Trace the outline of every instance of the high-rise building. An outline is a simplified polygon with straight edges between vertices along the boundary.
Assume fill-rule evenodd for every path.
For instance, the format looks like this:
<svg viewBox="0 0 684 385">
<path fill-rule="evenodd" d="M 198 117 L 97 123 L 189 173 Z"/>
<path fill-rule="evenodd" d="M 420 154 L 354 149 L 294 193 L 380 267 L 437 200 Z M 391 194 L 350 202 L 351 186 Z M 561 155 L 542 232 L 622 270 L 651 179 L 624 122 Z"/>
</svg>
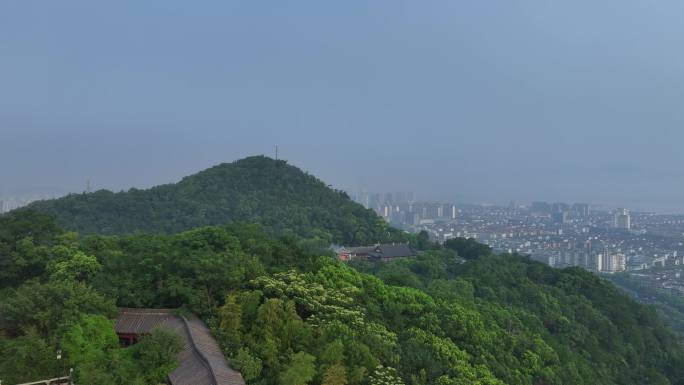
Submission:
<svg viewBox="0 0 684 385">
<path fill-rule="evenodd" d="M 614 227 L 620 229 L 624 229 L 629 230 L 631 227 L 631 218 L 629 210 L 625 209 L 618 209 L 614 216 Z"/>
<path fill-rule="evenodd" d="M 569 210 L 569 206 L 565 203 L 557 202 L 555 204 L 554 202 L 551 208 L 552 213 L 557 213 L 564 212 Z"/>
<path fill-rule="evenodd" d="M 553 212 L 552 216 L 555 222 L 559 224 L 567 224 L 571 222 L 570 219 L 569 212 L 565 211 L 562 211 L 558 212 Z"/>
<path fill-rule="evenodd" d="M 626 258 L 624 254 L 620 253 L 605 253 L 603 257 L 601 266 L 600 271 L 604 272 L 613 273 L 623 271 L 625 271 L 626 267 Z"/>
<path fill-rule="evenodd" d="M 370 197 L 367 191 L 363 191 L 363 190 L 359 192 L 358 198 L 358 202 L 364 206 L 365 208 L 369 208 L 371 207 L 370 202 Z"/>
<path fill-rule="evenodd" d="M 427 217 L 425 218 L 432 219 L 440 218 L 442 216 L 439 214 L 443 213 L 443 208 L 441 204 L 437 203 L 430 203 L 428 206 Z"/>
<path fill-rule="evenodd" d="M 531 211 L 535 214 L 549 214 L 551 211 L 551 206 L 546 202 L 532 202 L 531 207 Z"/>
<path fill-rule="evenodd" d="M 397 203 L 402 203 L 406 202 L 406 200 L 405 193 L 401 192 L 396 192 L 394 195 L 394 202 Z"/>
<path fill-rule="evenodd" d="M 376 209 L 381 205 L 381 196 L 379 193 L 375 193 L 370 196 L 370 207 Z"/>
<path fill-rule="evenodd" d="M 414 225 L 416 225 L 420 223 L 420 214 L 416 212 L 412 214 L 414 215 L 413 216 L 412 220 Z"/>
<path fill-rule="evenodd" d="M 4 201 L 0 200 L 0 214 L 4 213 L 5 211 L 5 206 Z"/>
<path fill-rule="evenodd" d="M 597 253 L 596 255 L 595 253 L 595 258 L 592 270 L 596 271 L 597 272 L 602 271 L 604 262 L 604 258 L 605 254 L 603 253 Z"/>
<path fill-rule="evenodd" d="M 576 203 L 572 205 L 572 211 L 575 216 L 579 218 L 585 218 L 589 216 L 589 205 L 584 203 Z"/>
</svg>

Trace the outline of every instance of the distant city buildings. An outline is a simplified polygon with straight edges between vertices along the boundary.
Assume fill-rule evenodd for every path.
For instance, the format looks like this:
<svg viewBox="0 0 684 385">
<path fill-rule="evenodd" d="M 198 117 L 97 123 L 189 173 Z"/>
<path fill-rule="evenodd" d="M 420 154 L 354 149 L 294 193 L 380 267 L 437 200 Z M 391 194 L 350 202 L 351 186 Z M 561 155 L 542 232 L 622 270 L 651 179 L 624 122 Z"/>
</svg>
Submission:
<svg viewBox="0 0 684 385">
<path fill-rule="evenodd" d="M 614 215 L 614 221 L 613 223 L 615 228 L 619 229 L 630 230 L 631 228 L 631 218 L 629 210 L 620 208 L 616 211 Z"/>
<path fill-rule="evenodd" d="M 552 214 L 552 217 L 556 223 L 562 224 L 566 224 L 571 223 L 571 219 L 570 214 L 568 211 L 557 211 Z"/>
<path fill-rule="evenodd" d="M 672 256 L 684 253 L 684 216 L 673 218 L 639 212 L 636 226 L 634 215 L 624 208 L 616 211 L 592 210 L 588 203 L 552 203 L 537 201 L 525 206 L 512 201 L 508 206 L 485 205 L 471 205 L 435 202 L 411 202 L 407 204 L 381 204 L 376 211 L 394 226 L 413 232 L 425 230 L 430 234 L 433 240 L 441 242 L 454 237 L 473 238 L 492 247 L 499 252 L 519 253 L 558 268 L 575 266 L 599 273 L 615 273 L 630 270 L 641 270 L 673 263 Z"/>
<path fill-rule="evenodd" d="M 572 205 L 572 212 L 576 214 L 578 217 L 582 218 L 586 218 L 589 216 L 590 210 L 589 205 L 585 203 L 576 203 Z"/>
<path fill-rule="evenodd" d="M 599 254 L 599 257 L 597 267 L 599 271 L 609 273 L 621 272 L 626 270 L 626 258 L 625 254 L 619 253 L 611 253 L 610 252 L 603 254 Z"/>
<path fill-rule="evenodd" d="M 654 265 L 655 258 L 645 261 L 641 254 L 648 248 L 662 252 L 669 248 L 672 253 L 673 242 L 668 241 L 661 245 L 650 245 L 640 232 L 614 232 L 609 229 L 616 228 L 629 230 L 632 228 L 631 217 L 628 210 L 619 210 L 614 213 L 602 212 L 591 212 L 588 204 L 582 203 L 569 204 L 559 203 L 534 202 L 527 209 L 517 206 L 515 210 L 510 209 L 495 213 L 481 214 L 477 217 L 490 217 L 497 227 L 507 226 L 517 230 L 504 237 L 492 234 L 492 229 L 482 228 L 478 239 L 501 251 L 530 255 L 532 258 L 558 268 L 578 266 L 594 272 L 611 273 L 626 271 L 630 257 L 635 258 L 634 268 L 647 268 Z M 463 225 L 468 219 L 465 212 L 460 221 Z M 612 224 L 606 228 L 605 223 Z"/>
<path fill-rule="evenodd" d="M 427 231 L 434 241 L 442 242 L 455 237 L 473 238 L 492 247 L 496 252 L 517 253 L 557 268 L 580 267 L 596 273 L 611 274 L 630 271 L 648 281 L 654 287 L 684 296 L 684 215 L 659 215 L 651 213 L 635 212 L 623 208 L 615 210 L 598 209 L 586 203 L 552 203 L 537 201 L 528 205 L 512 202 L 504 206 L 459 204 L 440 202 L 415 201 L 410 193 L 359 193 L 356 198 L 360 203 L 368 202 L 368 206 L 395 227 L 412 232 Z M 676 275 L 668 269 L 678 269 Z"/>
<path fill-rule="evenodd" d="M 443 241 L 456 236 L 450 225 L 457 223 L 459 210 L 455 204 L 440 202 L 415 202 L 413 192 L 383 192 L 370 193 L 360 190 L 358 194 L 350 194 L 353 199 L 367 208 L 373 209 L 377 214 L 393 226 L 409 231 L 419 231 L 425 227 L 433 226 L 439 226 L 440 230 L 435 230 L 434 236 L 436 240 Z"/>
</svg>

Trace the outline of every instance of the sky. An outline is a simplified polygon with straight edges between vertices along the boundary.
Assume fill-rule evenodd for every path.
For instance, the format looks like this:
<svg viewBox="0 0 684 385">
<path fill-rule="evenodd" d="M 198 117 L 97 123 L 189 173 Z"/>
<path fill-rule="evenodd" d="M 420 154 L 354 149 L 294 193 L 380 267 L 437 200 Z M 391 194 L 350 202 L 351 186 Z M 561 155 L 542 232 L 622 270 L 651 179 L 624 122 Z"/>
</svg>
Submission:
<svg viewBox="0 0 684 385">
<path fill-rule="evenodd" d="M 544 200 L 593 203 L 684 213 L 684 150 L 684 3 L 678 0 L 470 1 L 121 1 L 54 1 L 8 0 L 0 2 L 0 197 L 84 191 L 88 178 L 94 189 L 118 190 L 173 182 L 212 165 L 258 154 L 272 155 L 278 143 L 281 157 L 339 188 L 355 191 L 413 191 L 417 198 L 473 203 Z"/>
</svg>

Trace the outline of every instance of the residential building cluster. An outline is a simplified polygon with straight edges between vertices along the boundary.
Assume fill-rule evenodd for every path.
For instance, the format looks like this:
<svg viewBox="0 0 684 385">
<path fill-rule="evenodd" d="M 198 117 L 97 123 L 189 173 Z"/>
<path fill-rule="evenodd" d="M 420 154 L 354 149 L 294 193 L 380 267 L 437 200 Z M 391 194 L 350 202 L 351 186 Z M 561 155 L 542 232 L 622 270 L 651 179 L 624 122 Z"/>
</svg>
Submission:
<svg viewBox="0 0 684 385">
<path fill-rule="evenodd" d="M 373 210 L 393 226 L 401 228 L 409 228 L 417 226 L 432 224 L 437 222 L 455 220 L 457 217 L 458 210 L 455 204 L 438 202 L 420 202 L 414 201 L 414 194 L 410 192 L 380 193 L 368 193 L 363 191 L 356 194 L 351 194 L 352 198 L 365 207 Z"/>
<path fill-rule="evenodd" d="M 609 210 L 593 207 L 586 203 L 567 204 L 563 203 L 534 202 L 527 205 L 518 205 L 513 202 L 507 206 L 493 205 L 471 205 L 437 202 L 402 201 L 376 198 L 391 194 L 369 195 L 368 203 L 373 202 L 370 207 L 394 226 L 412 232 L 426 230 L 434 240 L 442 242 L 455 237 L 473 238 L 491 246 L 497 251 L 523 254 L 554 267 L 562 268 L 576 266 L 598 273 L 615 273 L 629 271 L 645 272 L 657 267 L 684 265 L 684 215 L 657 215 L 652 213 L 636 212 L 623 208 Z"/>
<path fill-rule="evenodd" d="M 460 205 L 458 221 L 454 224 L 439 224 L 425 228 L 438 240 L 445 233 L 463 237 L 471 237 L 489 245 L 499 252 L 515 252 L 559 268 L 578 266 L 597 273 L 610 273 L 627 272 L 661 291 L 684 296 L 684 215 L 665 215 L 641 212 L 631 212 L 626 209 L 609 210 L 594 208 L 589 210 L 586 205 L 540 204 L 521 206 L 512 204 L 507 207 L 493 206 Z"/>
</svg>

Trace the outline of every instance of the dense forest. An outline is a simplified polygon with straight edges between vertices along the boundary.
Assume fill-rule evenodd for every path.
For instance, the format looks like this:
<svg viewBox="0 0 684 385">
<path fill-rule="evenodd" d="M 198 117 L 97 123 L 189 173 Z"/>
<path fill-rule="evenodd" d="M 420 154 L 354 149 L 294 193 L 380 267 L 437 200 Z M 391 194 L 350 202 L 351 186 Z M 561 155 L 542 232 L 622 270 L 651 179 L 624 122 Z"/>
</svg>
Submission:
<svg viewBox="0 0 684 385">
<path fill-rule="evenodd" d="M 0 217 L 0 382 L 10 385 L 68 375 L 70 368 L 74 368 L 78 384 L 127 384 L 144 385 L 161 383 L 176 364 L 174 356 L 181 348 L 181 342 L 176 335 L 164 330 L 158 330 L 129 348 L 121 348 L 111 319 L 117 314 L 116 299 L 97 289 L 92 280 L 104 273 L 102 266 L 94 256 L 85 254 L 75 233 L 63 233 L 49 217 L 29 211 L 24 211 Z"/>
<path fill-rule="evenodd" d="M 684 355 L 672 332 L 661 322 L 652 308 L 637 303 L 604 279 L 578 269 L 556 270 L 518 255 L 494 255 L 490 249 L 471 240 L 456 240 L 441 246 L 416 238 L 412 240 L 421 250 L 417 257 L 384 263 L 341 263 L 320 248 L 320 240 L 287 234 L 276 237 L 259 225 L 234 224 L 199 228 L 174 234 L 82 235 L 61 230 L 50 217 L 31 211 L 20 211 L 0 218 L 0 379 L 5 383 L 36 379 L 35 374 L 59 375 L 65 367 L 74 367 L 80 384 L 153 384 L 171 370 L 178 341 L 162 331 L 127 349 L 114 344 L 111 320 L 118 306 L 165 307 L 198 314 L 211 328 L 233 366 L 241 371 L 249 385 L 310 385 L 625 384 L 684 384 Z M 54 359 L 57 349 L 65 353 L 60 363 Z M 135 381 L 122 380 L 133 372 Z"/>
<path fill-rule="evenodd" d="M 202 226 L 235 223 L 260 223 L 272 234 L 292 233 L 309 238 L 315 237 L 349 245 L 361 245 L 389 239 L 388 228 L 373 212 L 350 200 L 346 193 L 331 189 L 320 180 L 283 161 L 255 155 L 232 163 L 221 164 L 184 178 L 178 183 L 158 186 L 147 190 L 133 189 L 116 193 L 102 190 L 87 194 L 71 194 L 63 198 L 33 203 L 31 208 L 54 216 L 64 228 L 84 234 L 97 234 L 118 235 L 137 232 L 154 233 L 174 233 Z"/>
</svg>

